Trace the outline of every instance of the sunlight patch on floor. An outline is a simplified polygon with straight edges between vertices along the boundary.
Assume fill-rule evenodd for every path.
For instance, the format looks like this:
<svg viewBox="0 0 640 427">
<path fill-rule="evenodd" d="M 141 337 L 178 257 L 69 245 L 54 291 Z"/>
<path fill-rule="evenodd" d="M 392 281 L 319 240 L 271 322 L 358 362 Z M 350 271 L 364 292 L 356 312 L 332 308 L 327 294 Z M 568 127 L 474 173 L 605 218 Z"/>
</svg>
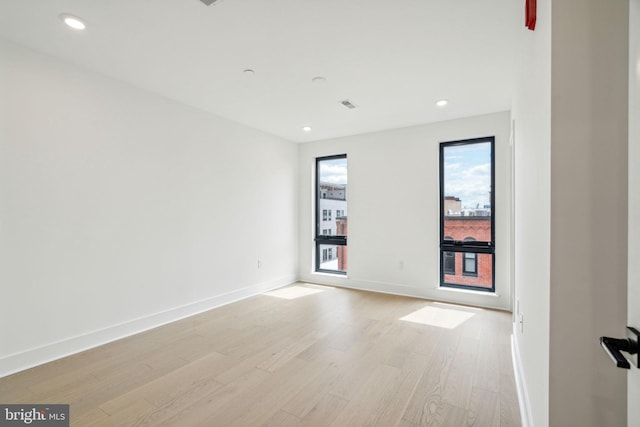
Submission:
<svg viewBox="0 0 640 427">
<path fill-rule="evenodd" d="M 426 306 L 403 317 L 400 320 L 427 325 L 450 329 L 454 329 L 475 315 L 473 312 L 459 309 L 449 308 L 443 308 L 431 306 Z"/>
<path fill-rule="evenodd" d="M 322 289 L 296 285 L 278 289 L 264 293 L 264 295 L 276 297 L 290 300 L 314 294 L 319 293 L 325 291 Z"/>
</svg>

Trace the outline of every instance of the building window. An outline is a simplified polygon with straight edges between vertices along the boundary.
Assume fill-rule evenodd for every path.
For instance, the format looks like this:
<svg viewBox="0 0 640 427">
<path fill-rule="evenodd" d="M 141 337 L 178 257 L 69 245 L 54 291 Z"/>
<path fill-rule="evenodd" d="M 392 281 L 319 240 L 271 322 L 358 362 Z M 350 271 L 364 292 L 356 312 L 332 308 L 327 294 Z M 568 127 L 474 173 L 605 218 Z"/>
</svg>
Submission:
<svg viewBox="0 0 640 427">
<path fill-rule="evenodd" d="M 347 155 L 335 155 L 337 156 L 321 157 L 316 159 L 316 203 L 315 216 L 316 220 L 315 243 L 315 271 L 342 274 L 346 274 L 347 268 L 347 178 Z M 332 221 L 333 214 L 335 210 L 335 226 L 332 222 L 328 230 L 326 222 L 322 228 L 322 222 Z"/>
<path fill-rule="evenodd" d="M 440 143 L 440 226 L 441 286 L 467 288 L 491 292 L 495 292 L 494 275 L 495 260 L 494 255 L 495 248 L 494 229 L 495 214 L 494 209 L 495 202 L 494 185 L 495 170 L 494 159 L 494 137 Z"/>
<path fill-rule="evenodd" d="M 462 270 L 464 276 L 470 276 L 477 277 L 478 273 L 477 269 L 478 257 L 477 253 L 469 252 L 464 252 L 463 255 L 463 266 Z M 471 242 L 477 240 L 471 237 L 467 237 L 463 240 L 466 242 Z"/>
<path fill-rule="evenodd" d="M 455 275 L 455 252 L 445 251 L 443 254 L 443 268 L 444 274 L 451 275 Z M 446 240 L 453 241 L 453 238 L 447 235 L 444 239 Z"/>
<path fill-rule="evenodd" d="M 472 276 L 477 277 L 477 253 L 464 253 L 463 274 L 466 276 Z"/>
<path fill-rule="evenodd" d="M 451 275 L 455 275 L 455 252 L 445 251 L 443 254 L 443 264 L 444 262 L 443 268 L 444 274 Z"/>
</svg>

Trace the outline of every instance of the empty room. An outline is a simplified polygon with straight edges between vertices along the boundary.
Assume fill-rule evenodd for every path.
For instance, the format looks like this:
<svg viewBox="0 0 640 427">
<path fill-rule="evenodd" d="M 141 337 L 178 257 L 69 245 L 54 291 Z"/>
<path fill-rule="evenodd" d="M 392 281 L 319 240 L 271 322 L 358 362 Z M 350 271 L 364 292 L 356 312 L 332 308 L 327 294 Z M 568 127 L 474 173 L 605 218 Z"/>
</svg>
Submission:
<svg viewBox="0 0 640 427">
<path fill-rule="evenodd" d="M 640 0 L 397 0 L 277 0 L 0 0 L 0 425 L 105 426 L 640 426 L 640 372 L 638 366 L 640 219 Z"/>
</svg>

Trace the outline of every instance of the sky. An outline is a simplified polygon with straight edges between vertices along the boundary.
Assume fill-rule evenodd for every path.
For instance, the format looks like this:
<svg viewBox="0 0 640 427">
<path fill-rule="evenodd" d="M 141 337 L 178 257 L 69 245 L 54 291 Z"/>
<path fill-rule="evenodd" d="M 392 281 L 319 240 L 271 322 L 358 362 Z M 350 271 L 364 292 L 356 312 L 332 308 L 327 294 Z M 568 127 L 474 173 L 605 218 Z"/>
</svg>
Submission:
<svg viewBox="0 0 640 427">
<path fill-rule="evenodd" d="M 324 160 L 320 164 L 320 181 L 325 182 L 337 184 L 347 184 L 347 158 L 338 158 L 340 159 Z"/>
<path fill-rule="evenodd" d="M 446 146 L 444 150 L 445 180 L 445 195 L 461 198 L 463 208 L 474 208 L 479 204 L 480 208 L 490 204 L 491 178 L 491 144 L 487 142 L 454 146 Z"/>
</svg>

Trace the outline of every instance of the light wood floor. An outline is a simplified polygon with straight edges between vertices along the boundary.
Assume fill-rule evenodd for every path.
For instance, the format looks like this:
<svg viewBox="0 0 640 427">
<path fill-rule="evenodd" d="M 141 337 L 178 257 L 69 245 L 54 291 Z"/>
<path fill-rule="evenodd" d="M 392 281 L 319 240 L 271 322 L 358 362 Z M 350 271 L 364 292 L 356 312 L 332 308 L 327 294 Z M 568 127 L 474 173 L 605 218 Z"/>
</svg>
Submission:
<svg viewBox="0 0 640 427">
<path fill-rule="evenodd" d="M 260 295 L 85 352 L 0 379 L 0 403 L 67 403 L 71 405 L 71 426 L 301 426 L 520 426 L 520 420 L 510 353 L 510 313 L 450 305 L 397 296 L 296 284 L 290 291 L 321 291 L 294 299 Z M 411 313 L 424 324 L 400 320 Z"/>
</svg>

